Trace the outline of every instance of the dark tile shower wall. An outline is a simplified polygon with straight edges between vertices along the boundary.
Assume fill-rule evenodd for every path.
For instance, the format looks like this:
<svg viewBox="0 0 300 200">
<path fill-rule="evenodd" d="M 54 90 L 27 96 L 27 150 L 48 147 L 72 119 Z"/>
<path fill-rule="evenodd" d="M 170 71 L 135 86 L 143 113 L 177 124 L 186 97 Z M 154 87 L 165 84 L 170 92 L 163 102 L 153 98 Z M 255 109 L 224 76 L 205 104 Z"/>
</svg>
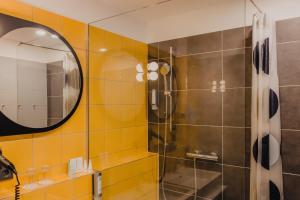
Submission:
<svg viewBox="0 0 300 200">
<path fill-rule="evenodd" d="M 300 196 L 299 186 L 300 182 L 300 110 L 300 106 L 299 102 L 300 98 L 300 30 L 300 18 L 295 18 L 286 20 L 277 22 L 277 39 L 278 61 L 278 68 L 280 89 L 281 111 L 282 144 L 282 154 L 284 177 L 284 189 L 285 199 L 292 200 L 298 200 Z"/>
<path fill-rule="evenodd" d="M 250 30 L 243 28 L 235 29 L 161 42 L 149 45 L 149 59 L 169 61 L 169 47 L 172 46 L 174 50 L 174 70 L 176 77 L 175 89 L 173 95 L 176 100 L 176 108 L 173 114 L 173 132 L 168 131 L 168 139 L 165 187 L 168 194 L 166 199 L 171 199 L 177 195 L 184 199 L 192 198 L 194 182 L 193 160 L 187 158 L 185 154 L 197 150 L 204 154 L 217 153 L 219 159 L 217 163 L 197 160 L 197 179 L 199 187 L 198 194 L 199 199 L 226 199 L 231 200 L 246 199 L 249 182 L 250 128 L 250 115 L 246 114 L 249 110 L 250 102 L 245 99 L 250 97 L 251 71 L 251 46 L 246 46 Z M 149 134 L 157 133 L 163 139 L 165 125 L 163 120 L 164 106 L 160 106 L 159 118 L 149 109 Z M 163 140 L 152 139 L 149 145 L 150 149 L 163 155 Z M 162 80 L 157 83 L 149 83 L 149 93 L 154 87 L 163 90 Z M 226 81 L 226 92 L 221 92 L 219 88 L 221 79 Z M 213 80 L 217 82 L 217 92 L 211 92 Z M 161 91 L 160 99 L 165 98 Z M 163 158 L 161 155 L 161 164 Z"/>
<path fill-rule="evenodd" d="M 193 166 L 193 161 L 185 156 L 186 152 L 191 152 L 198 150 L 206 154 L 213 152 L 217 153 L 220 159 L 216 163 L 205 161 L 197 161 L 198 172 L 197 177 L 198 182 L 202 184 L 198 192 L 199 199 L 211 199 L 238 200 L 249 199 L 249 190 L 251 122 L 251 28 L 247 27 L 160 42 L 149 45 L 149 60 L 169 61 L 169 47 L 172 46 L 174 50 L 174 71 L 176 75 L 176 82 L 173 94 L 176 100 L 176 108 L 173 114 L 173 123 L 172 132 L 167 131 L 167 150 L 165 188 L 167 199 L 193 199 L 191 190 L 194 177 Z M 300 193 L 297 188 L 300 182 L 300 76 L 300 18 L 278 21 L 277 26 L 278 69 L 280 86 L 282 136 L 282 154 L 284 177 L 284 187 L 285 199 L 292 200 L 299 199 Z M 165 131 L 164 110 L 163 80 L 161 76 L 158 82 L 149 82 L 149 96 L 152 89 L 159 89 L 159 112 L 154 113 L 149 105 L 149 147 L 151 151 L 160 153 L 160 165 L 163 160 L 163 140 Z M 226 80 L 226 91 L 222 93 L 219 89 L 219 80 Z M 217 81 L 218 89 L 214 94 L 211 90 L 213 81 Z M 206 182 L 201 180 L 206 178 Z M 157 133 L 158 137 L 154 137 Z"/>
</svg>

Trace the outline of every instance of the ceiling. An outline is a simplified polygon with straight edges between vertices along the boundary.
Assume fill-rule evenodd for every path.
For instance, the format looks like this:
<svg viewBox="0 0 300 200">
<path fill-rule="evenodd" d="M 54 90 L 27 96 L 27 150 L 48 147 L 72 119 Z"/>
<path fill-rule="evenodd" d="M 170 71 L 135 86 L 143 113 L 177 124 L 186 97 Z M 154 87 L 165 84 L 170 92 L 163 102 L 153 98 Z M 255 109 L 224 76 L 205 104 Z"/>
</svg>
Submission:
<svg viewBox="0 0 300 200">
<path fill-rule="evenodd" d="M 113 32 L 141 41 L 148 43 L 162 39 L 173 37 L 172 35 L 161 38 L 162 37 L 153 37 L 154 32 L 161 35 L 161 31 L 173 24 L 179 29 L 182 27 L 182 23 L 187 24 L 191 27 L 200 26 L 198 18 L 199 17 L 203 18 L 202 13 L 209 9 L 215 10 L 215 7 L 225 3 L 230 4 L 230 2 L 243 1 L 239 0 L 83 0 L 22 0 L 33 5 L 86 23 L 90 23 L 94 26 L 100 27 Z M 180 22 L 176 19 L 177 23 L 171 18 L 175 16 L 180 17 L 180 19 L 184 19 L 184 22 Z M 154 23 L 154 25 L 163 21 L 165 21 L 164 25 L 158 26 L 155 25 L 151 27 L 149 25 Z M 175 33 L 177 31 L 169 29 L 167 31 Z M 190 35 L 188 33 L 184 35 Z"/>
<path fill-rule="evenodd" d="M 101 19 L 113 16 L 121 13 L 140 8 L 145 6 L 154 5 L 161 2 L 167 2 L 170 0 L 83 0 L 39 0 L 22 0 L 25 2 L 38 7 L 43 8 L 56 13 L 87 23 L 95 21 Z"/>
<path fill-rule="evenodd" d="M 22 1 L 47 10 L 87 23 L 93 22 L 92 25 L 102 28 L 115 33 L 147 43 L 149 43 L 193 35 L 229 29 L 252 24 L 252 16 L 256 11 L 250 1 L 236 0 L 22 0 Z M 261 9 L 271 13 L 274 19 L 284 19 L 299 16 L 299 12 L 300 0 L 255 0 Z"/>
</svg>

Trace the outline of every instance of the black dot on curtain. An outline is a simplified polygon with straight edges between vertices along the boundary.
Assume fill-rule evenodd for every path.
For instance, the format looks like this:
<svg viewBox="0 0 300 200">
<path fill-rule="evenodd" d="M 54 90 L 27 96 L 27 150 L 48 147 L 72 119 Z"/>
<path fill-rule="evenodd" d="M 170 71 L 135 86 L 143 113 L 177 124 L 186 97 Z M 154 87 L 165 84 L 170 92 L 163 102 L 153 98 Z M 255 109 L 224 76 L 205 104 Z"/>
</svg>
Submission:
<svg viewBox="0 0 300 200">
<path fill-rule="evenodd" d="M 259 65 L 260 55 L 259 46 L 259 42 L 257 42 L 255 47 L 253 51 L 253 62 L 255 66 L 257 73 L 258 75 L 259 73 Z"/>
<path fill-rule="evenodd" d="M 269 118 L 271 118 L 275 115 L 277 111 L 279 106 L 279 102 L 277 94 L 271 89 L 270 88 L 269 101 Z"/>
<path fill-rule="evenodd" d="M 261 162 L 261 164 L 265 169 L 269 170 L 270 166 L 269 158 L 269 134 L 265 136 L 262 139 L 261 148 L 262 146 Z M 255 160 L 257 163 L 258 157 L 258 141 L 257 139 L 252 148 L 252 152 Z"/>
<path fill-rule="evenodd" d="M 256 162 L 257 162 L 258 156 L 258 139 L 257 139 L 254 144 L 252 148 L 252 150 L 253 156 Z"/>
<path fill-rule="evenodd" d="M 269 74 L 270 63 L 269 58 L 270 57 L 269 52 L 270 51 L 269 48 L 269 38 L 265 39 L 263 46 L 262 44 L 263 57 L 263 59 L 262 63 L 263 61 L 262 65 L 263 64 L 262 68 L 265 74 Z"/>
<path fill-rule="evenodd" d="M 280 200 L 280 192 L 277 186 L 271 181 L 269 181 L 269 188 L 270 196 L 270 200 Z"/>
</svg>

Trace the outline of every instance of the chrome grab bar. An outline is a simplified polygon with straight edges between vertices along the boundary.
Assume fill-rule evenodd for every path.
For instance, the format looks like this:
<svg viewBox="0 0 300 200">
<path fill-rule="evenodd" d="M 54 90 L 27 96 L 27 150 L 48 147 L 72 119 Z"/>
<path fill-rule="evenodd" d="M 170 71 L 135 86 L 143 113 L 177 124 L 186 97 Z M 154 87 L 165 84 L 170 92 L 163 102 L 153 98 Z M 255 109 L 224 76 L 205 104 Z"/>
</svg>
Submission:
<svg viewBox="0 0 300 200">
<path fill-rule="evenodd" d="M 213 152 L 209 155 L 201 154 L 197 152 L 193 153 L 187 152 L 186 155 L 187 157 L 191 158 L 204 160 L 213 161 L 217 162 L 219 158 L 217 154 Z"/>
</svg>

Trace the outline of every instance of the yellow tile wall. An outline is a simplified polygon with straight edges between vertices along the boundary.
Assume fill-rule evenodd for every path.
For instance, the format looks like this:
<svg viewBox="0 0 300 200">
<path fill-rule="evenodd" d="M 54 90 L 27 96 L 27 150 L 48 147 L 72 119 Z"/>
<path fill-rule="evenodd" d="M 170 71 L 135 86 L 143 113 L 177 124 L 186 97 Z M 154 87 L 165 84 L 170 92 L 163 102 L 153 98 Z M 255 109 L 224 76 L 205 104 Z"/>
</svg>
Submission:
<svg viewBox="0 0 300 200">
<path fill-rule="evenodd" d="M 158 169 L 157 171 L 158 160 L 157 155 L 147 155 L 148 148 L 147 105 L 147 82 L 146 78 L 147 68 L 146 69 L 148 49 L 146 44 L 103 30 L 94 26 L 89 26 L 89 78 L 90 86 L 89 91 L 90 113 L 89 118 L 90 126 L 89 145 L 90 155 L 94 164 L 94 168 L 99 170 L 103 169 L 103 200 L 117 200 L 121 199 L 128 200 L 154 200 L 158 199 Z M 136 77 L 137 72 L 136 69 L 136 64 L 142 64 L 145 73 L 143 82 L 137 82 Z M 105 52 L 100 52 L 101 47 L 108 50 Z"/>
<path fill-rule="evenodd" d="M 64 36 L 76 51 L 83 69 L 85 86 L 89 80 L 89 103 L 87 107 L 87 91 L 84 87 L 82 99 L 78 108 L 72 118 L 62 126 L 47 133 L 34 134 L 4 137 L 0 137 L 0 146 L 7 157 L 15 163 L 23 184 L 29 182 L 25 172 L 29 168 L 35 168 L 37 172 L 36 181 L 41 175 L 40 170 L 43 165 L 50 165 L 49 177 L 55 174 L 65 174 L 67 169 L 67 161 L 71 158 L 81 156 L 87 156 L 88 149 L 96 169 L 103 170 L 104 200 L 113 199 L 145 199 L 153 200 L 157 199 L 157 157 L 152 155 L 139 156 L 136 160 L 134 154 L 141 155 L 147 152 L 147 119 L 146 82 L 137 82 L 135 78 L 136 74 L 135 66 L 139 63 L 143 65 L 146 72 L 147 54 L 147 45 L 95 27 L 89 27 L 85 24 L 32 6 L 15 0 L 0 0 L 0 12 L 6 14 L 43 24 L 55 30 Z M 46 199 L 54 200 L 59 199 L 91 199 L 91 176 L 84 177 L 72 180 L 68 180 L 58 184 L 23 195 L 21 199 L 39 200 Z M 7 189 L 11 190 L 15 182 L 11 181 L 0 182 L 0 190 Z M 123 170 L 127 174 L 118 178 L 113 174 L 120 174 Z M 100 48 L 107 48 L 108 52 L 102 53 L 98 52 Z M 89 109 L 89 124 L 87 124 L 87 109 Z M 89 74 L 87 70 L 87 62 L 89 62 Z M 87 133 L 87 125 L 89 125 L 90 133 Z M 90 36 L 88 44 L 88 27 Z"/>
<path fill-rule="evenodd" d="M 94 26 L 89 26 L 89 80 L 90 86 L 89 91 L 90 113 L 89 117 L 90 125 L 90 155 L 93 160 L 101 159 L 101 157 L 110 157 L 120 153 L 124 156 L 124 152 L 142 151 L 146 153 L 148 149 L 147 142 L 147 101 L 146 97 L 147 81 L 139 82 L 136 79 L 136 65 L 141 63 L 146 73 L 147 58 L 148 50 L 146 44 L 118 35 Z M 101 47 L 108 50 L 105 52 L 100 52 Z"/>
<path fill-rule="evenodd" d="M 134 161 L 128 163 L 123 165 L 114 167 L 103 171 L 103 200 L 118 200 L 122 199 L 131 200 L 138 200 L 142 199 L 147 200 L 154 200 L 158 199 L 158 188 L 157 184 L 158 178 L 158 169 L 157 165 L 158 163 L 158 159 L 157 155 L 152 155 L 152 156 Z"/>
<path fill-rule="evenodd" d="M 16 136 L 0 137 L 0 147 L 5 155 L 15 164 L 20 176 L 21 183 L 25 184 L 29 182 L 27 172 L 28 168 L 34 168 L 36 172 L 34 180 L 41 178 L 41 170 L 42 166 L 46 165 L 50 166 L 50 172 L 46 175 L 51 176 L 55 174 L 65 174 L 67 171 L 67 162 L 70 158 L 82 156 L 87 157 L 88 148 L 87 143 L 88 134 L 87 133 L 86 112 L 87 108 L 86 103 L 86 90 L 84 87 L 84 94 L 79 106 L 72 118 L 62 126 L 52 131 L 46 133 L 23 135 Z M 65 37 L 75 50 L 80 60 L 85 78 L 86 74 L 87 29 L 87 25 L 59 15 L 49 12 L 15 0 L 0 0 L 0 13 L 6 14 L 42 24 L 52 28 Z M 10 180 L 11 181 L 0 182 L 0 191 L 6 189 L 11 190 L 16 181 Z M 24 198 L 25 199 L 42 199 L 40 198 Z"/>
<path fill-rule="evenodd" d="M 91 200 L 92 198 L 92 178 L 89 174 L 85 176 L 78 177 L 75 179 L 71 179 L 60 182 L 56 184 L 27 193 L 21 195 L 21 200 Z M 7 197 L 9 198 L 5 198 L 2 200 L 14 200 L 14 197 Z"/>
</svg>

